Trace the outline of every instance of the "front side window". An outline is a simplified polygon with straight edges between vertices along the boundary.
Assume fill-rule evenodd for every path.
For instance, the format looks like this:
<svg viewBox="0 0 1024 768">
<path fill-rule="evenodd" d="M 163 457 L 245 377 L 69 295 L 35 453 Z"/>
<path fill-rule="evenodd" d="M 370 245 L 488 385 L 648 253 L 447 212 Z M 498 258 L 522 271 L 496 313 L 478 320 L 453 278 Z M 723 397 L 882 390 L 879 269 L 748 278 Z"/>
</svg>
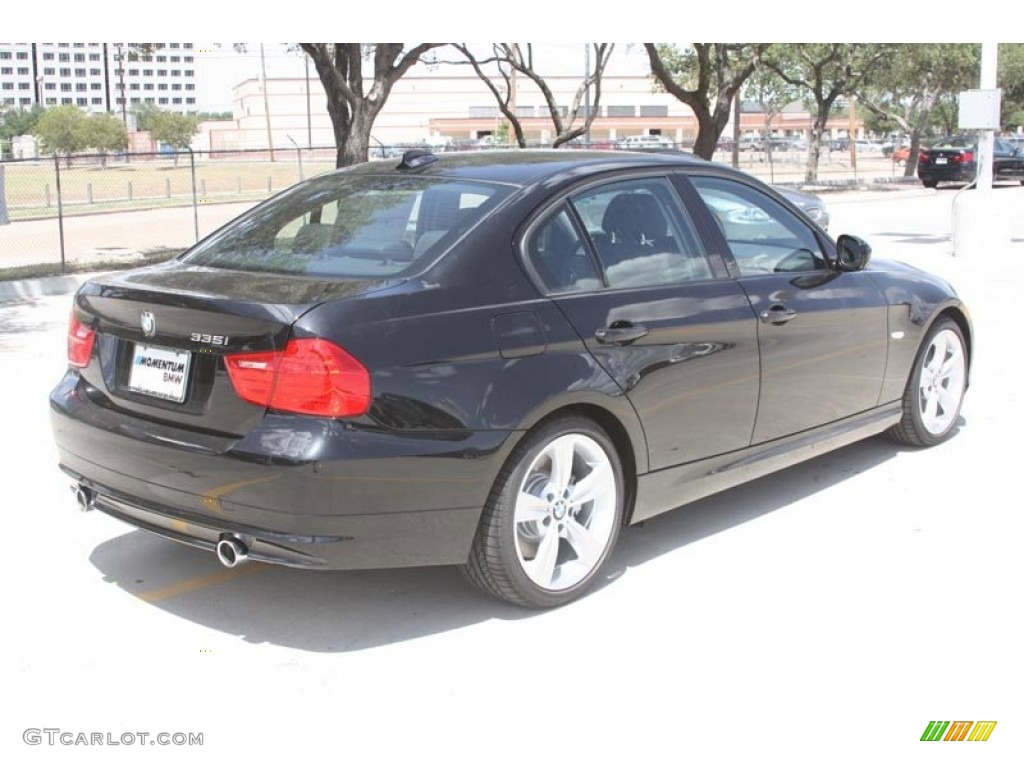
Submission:
<svg viewBox="0 0 1024 768">
<path fill-rule="evenodd" d="M 512 186 L 409 176 L 331 176 L 315 179 L 257 207 L 223 231 L 200 243 L 184 260 L 193 264 L 254 272 L 269 272 L 340 278 L 386 276 L 412 274 L 423 268 L 511 192 Z"/>
<path fill-rule="evenodd" d="M 718 225 L 728 245 L 741 276 L 746 276 L 782 272 L 802 272 L 819 270 L 828 267 L 818 239 L 809 227 L 780 203 L 760 190 L 732 180 L 708 177 L 691 177 L 692 182 Z"/>
</svg>

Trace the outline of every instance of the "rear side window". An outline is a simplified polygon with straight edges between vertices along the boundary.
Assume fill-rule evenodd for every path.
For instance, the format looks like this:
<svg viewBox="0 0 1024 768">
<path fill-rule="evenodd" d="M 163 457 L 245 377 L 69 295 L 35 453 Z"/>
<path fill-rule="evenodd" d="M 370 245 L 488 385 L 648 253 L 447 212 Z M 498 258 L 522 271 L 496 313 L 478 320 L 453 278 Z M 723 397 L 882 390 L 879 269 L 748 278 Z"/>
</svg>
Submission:
<svg viewBox="0 0 1024 768">
<path fill-rule="evenodd" d="M 531 234 L 527 247 L 528 257 L 536 274 L 550 293 L 568 293 L 595 290 L 603 287 L 602 280 L 585 246 L 583 238 L 572 221 L 564 204 Z"/>
<path fill-rule="evenodd" d="M 329 176 L 315 179 L 252 210 L 220 232 L 199 244 L 186 258 L 187 263 L 253 272 L 267 272 L 341 278 L 413 274 L 432 260 L 510 193 L 510 186 L 419 177 L 377 176 Z"/>
<path fill-rule="evenodd" d="M 571 202 L 585 225 L 610 288 L 655 286 L 711 278 L 712 274 L 703 253 L 702 247 L 671 186 L 664 178 L 627 180 L 601 186 L 572 197 Z"/>
</svg>

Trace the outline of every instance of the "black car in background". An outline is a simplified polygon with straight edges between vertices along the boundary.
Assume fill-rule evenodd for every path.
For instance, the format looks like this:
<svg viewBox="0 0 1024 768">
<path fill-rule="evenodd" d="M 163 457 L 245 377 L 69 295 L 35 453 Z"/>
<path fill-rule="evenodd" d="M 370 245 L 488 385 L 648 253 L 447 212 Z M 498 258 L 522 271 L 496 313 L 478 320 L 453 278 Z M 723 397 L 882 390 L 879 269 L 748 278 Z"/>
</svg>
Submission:
<svg viewBox="0 0 1024 768">
<path fill-rule="evenodd" d="M 745 173 L 685 156 L 562 150 L 431 155 L 420 151 L 315 177 L 255 207 L 170 263 L 91 279 L 74 296 L 68 335 L 68 370 L 49 397 L 60 466 L 74 480 L 78 502 L 165 537 L 215 552 L 226 567 L 251 559 L 299 567 L 343 569 L 455 564 L 484 592 L 519 605 L 548 608 L 575 599 L 595 581 L 622 527 L 882 431 L 909 445 L 932 446 L 953 434 L 967 383 L 972 340 L 967 311 L 947 283 L 899 263 L 871 261 L 868 244 L 844 234 L 836 242 L 778 193 Z"/>
<path fill-rule="evenodd" d="M 972 182 L 977 174 L 978 143 L 976 137 L 967 134 L 945 138 L 932 145 L 931 149 L 921 151 L 918 158 L 917 174 L 925 187 L 934 188 L 941 182 Z M 993 180 L 998 181 L 1015 181 L 1024 183 L 1024 156 L 1021 149 L 1004 139 L 996 137 L 994 141 L 993 166 Z"/>
</svg>

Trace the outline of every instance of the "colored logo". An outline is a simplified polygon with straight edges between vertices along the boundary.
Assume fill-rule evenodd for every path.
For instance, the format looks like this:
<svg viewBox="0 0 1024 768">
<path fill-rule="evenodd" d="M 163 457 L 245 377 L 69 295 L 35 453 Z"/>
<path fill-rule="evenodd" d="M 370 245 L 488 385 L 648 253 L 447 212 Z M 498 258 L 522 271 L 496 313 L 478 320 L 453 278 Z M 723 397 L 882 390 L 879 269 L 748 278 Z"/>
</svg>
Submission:
<svg viewBox="0 0 1024 768">
<path fill-rule="evenodd" d="M 141 329 L 146 337 L 151 337 L 155 336 L 156 330 L 156 323 L 154 315 L 148 311 L 143 311 L 141 314 L 140 321 Z"/>
<path fill-rule="evenodd" d="M 987 741 L 998 721 L 930 721 L 920 740 L 925 741 Z"/>
</svg>

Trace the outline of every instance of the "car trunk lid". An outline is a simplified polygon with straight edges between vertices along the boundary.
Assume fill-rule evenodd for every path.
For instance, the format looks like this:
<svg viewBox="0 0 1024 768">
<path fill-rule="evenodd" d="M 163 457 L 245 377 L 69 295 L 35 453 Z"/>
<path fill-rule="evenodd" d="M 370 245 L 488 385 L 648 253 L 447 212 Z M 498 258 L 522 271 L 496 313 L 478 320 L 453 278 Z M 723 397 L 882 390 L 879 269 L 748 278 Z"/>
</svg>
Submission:
<svg viewBox="0 0 1024 768">
<path fill-rule="evenodd" d="M 82 373 L 90 398 L 109 407 L 151 420 L 215 434 L 242 436 L 256 426 L 267 409 L 240 398 L 226 370 L 225 357 L 230 354 L 282 350 L 286 347 L 294 322 L 313 307 L 326 301 L 361 295 L 397 281 L 365 280 L 317 280 L 292 276 L 222 270 L 174 263 L 167 266 L 96 279 L 84 285 L 75 298 L 75 314 L 96 333 L 95 352 Z"/>
</svg>

